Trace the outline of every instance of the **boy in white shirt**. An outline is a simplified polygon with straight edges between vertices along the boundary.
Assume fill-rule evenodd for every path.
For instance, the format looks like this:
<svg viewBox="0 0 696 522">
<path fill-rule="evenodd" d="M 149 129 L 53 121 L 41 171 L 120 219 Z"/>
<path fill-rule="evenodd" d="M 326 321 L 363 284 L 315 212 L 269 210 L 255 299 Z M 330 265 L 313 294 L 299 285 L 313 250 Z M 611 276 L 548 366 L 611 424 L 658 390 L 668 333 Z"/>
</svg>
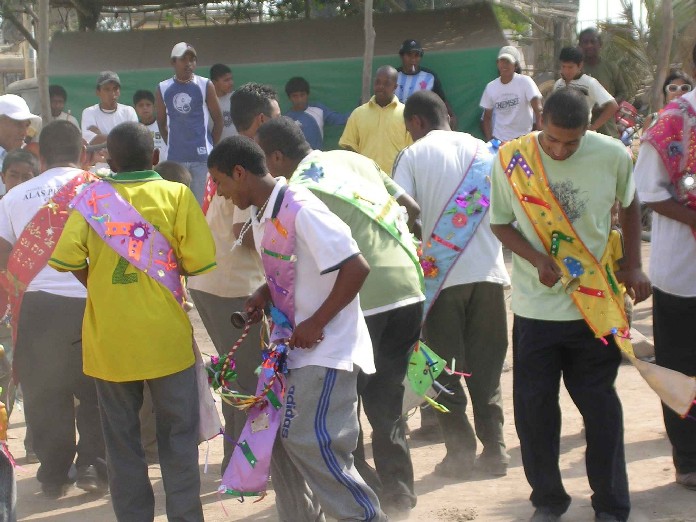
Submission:
<svg viewBox="0 0 696 522">
<path fill-rule="evenodd" d="M 521 56 L 519 52 L 514 46 L 506 46 L 500 49 L 497 60 L 497 66 L 500 76 L 487 85 L 481 98 L 480 105 L 484 110 L 482 125 L 486 141 L 496 138 L 504 142 L 514 139 L 531 131 L 535 121 L 539 122 L 541 117 L 541 93 L 532 79 L 519 73 Z"/>
<path fill-rule="evenodd" d="M 595 121 L 587 129 L 595 131 L 612 118 L 618 109 L 618 104 L 608 91 L 594 78 L 582 72 L 583 62 L 583 55 L 581 50 L 575 47 L 566 47 L 561 50 L 559 57 L 561 78 L 554 85 L 554 91 L 566 87 L 574 87 L 584 94 L 590 113 L 590 119 L 594 107 L 598 106 L 602 111 Z"/>
<path fill-rule="evenodd" d="M 305 189 L 287 186 L 284 179 L 277 180 L 268 173 L 263 150 L 253 141 L 243 136 L 233 136 L 220 142 L 208 157 L 208 166 L 220 194 L 242 209 L 251 208 L 255 243 L 260 251 L 269 283 L 262 286 L 247 300 L 246 309 L 252 321 L 259 321 L 263 309 L 271 303 L 287 317 L 290 329 L 288 343 L 285 422 L 274 447 L 272 474 L 276 487 L 291 488 L 299 500 L 295 506 L 277 504 L 280 521 L 303 520 L 309 506 L 313 514 L 311 520 L 323 520 L 323 513 L 339 520 L 386 520 L 376 496 L 354 467 L 352 453 L 356 446 L 359 428 L 357 414 L 357 378 L 360 370 L 370 374 L 375 372 L 371 340 L 359 306 L 358 292 L 369 272 L 369 266 L 360 253 L 348 227 L 317 198 Z M 292 250 L 294 262 L 271 269 L 285 258 L 270 250 L 283 251 L 286 246 Z M 280 340 L 275 329 L 271 337 Z"/>
<path fill-rule="evenodd" d="M 138 117 L 133 107 L 118 103 L 121 84 L 119 76 L 114 71 L 102 71 L 97 79 L 96 94 L 99 99 L 99 103 L 84 109 L 82 115 L 81 121 L 82 137 L 90 144 L 98 144 L 105 143 L 109 132 L 118 124 L 129 121 L 138 122 Z"/>
</svg>

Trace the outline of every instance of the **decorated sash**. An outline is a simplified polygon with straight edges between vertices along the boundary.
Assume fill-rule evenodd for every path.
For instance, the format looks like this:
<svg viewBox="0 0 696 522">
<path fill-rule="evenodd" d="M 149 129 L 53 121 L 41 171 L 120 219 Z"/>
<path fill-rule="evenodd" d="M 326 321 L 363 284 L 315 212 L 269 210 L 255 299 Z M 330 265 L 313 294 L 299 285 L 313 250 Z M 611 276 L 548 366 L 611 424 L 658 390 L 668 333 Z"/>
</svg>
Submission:
<svg viewBox="0 0 696 522">
<path fill-rule="evenodd" d="M 8 260 L 6 278 L 0 278 L 9 295 L 10 322 L 12 329 L 12 334 L 15 344 L 18 331 L 18 324 L 23 297 L 29 285 L 42 269 L 46 267 L 57 242 L 61 234 L 68 217 L 68 205 L 75 195 L 84 185 L 98 178 L 89 172 L 81 172 L 67 183 L 49 200 L 47 204 L 41 207 L 24 229 L 14 246 Z"/>
<path fill-rule="evenodd" d="M 654 124 L 643 136 L 643 141 L 652 145 L 658 153 L 670 177 L 676 199 L 681 203 L 696 211 L 696 112 L 691 104 L 681 97 L 666 106 Z M 692 233 L 696 239 L 696 230 L 692 228 Z"/>
<path fill-rule="evenodd" d="M 413 237 L 404 219 L 400 205 L 386 190 L 377 191 L 363 180 L 348 173 L 338 173 L 333 169 L 324 170 L 319 159 L 300 166 L 290 180 L 291 184 L 303 186 L 313 192 L 321 192 L 338 198 L 354 206 L 391 235 L 406 252 L 416 266 L 421 282 L 423 286 L 423 275 Z"/>
<path fill-rule="evenodd" d="M 173 249 L 166 238 L 129 203 L 119 194 L 110 182 L 103 180 L 91 185 L 81 192 L 69 205 L 80 213 L 99 236 L 119 255 L 133 266 L 146 274 L 169 290 L 176 301 L 183 307 L 184 303 L 184 294 L 181 280 L 179 264 Z"/>
<path fill-rule="evenodd" d="M 490 173 L 493 157 L 484 149 L 478 148 L 475 155 L 459 185 L 448 200 L 435 224 L 432 234 L 424 243 L 420 261 L 425 277 L 425 293 L 424 320 L 440 292 L 447 276 L 459 258 L 463 254 L 490 206 L 490 192 L 491 188 Z"/>
<path fill-rule="evenodd" d="M 271 222 L 266 224 L 261 245 L 261 256 L 273 305 L 271 311 L 272 324 L 270 340 L 275 349 L 265 353 L 256 392 L 263 400 L 256 403 L 249 409 L 246 423 L 222 480 L 220 490 L 239 497 L 259 495 L 265 496 L 269 474 L 273 446 L 285 413 L 284 402 L 285 380 L 283 376 L 285 351 L 295 325 L 295 285 L 296 241 L 295 218 L 305 199 L 303 195 L 287 187 L 282 187 L 277 197 Z"/>
<path fill-rule="evenodd" d="M 543 167 L 535 134 L 529 134 L 510 142 L 501 148 L 499 155 L 502 167 L 515 195 L 547 252 L 555 259 L 564 276 L 566 291 L 597 338 L 607 345 L 606 337 L 612 335 L 618 345 L 665 404 L 682 416 L 687 415 L 696 396 L 696 380 L 678 372 L 641 361 L 634 356 L 622 294 L 614 272 L 609 247 L 599 261 L 584 244 L 549 187 L 548 179 Z"/>
<path fill-rule="evenodd" d="M 168 289 L 177 303 L 186 311 L 187 305 L 179 263 L 169 241 L 130 204 L 119 194 L 110 182 L 103 180 L 91 185 L 83 191 L 71 202 L 70 207 L 79 212 L 98 235 L 124 260 Z M 192 338 L 198 392 L 199 412 L 199 443 L 208 440 L 220 434 L 222 426 L 214 401 L 207 383 L 207 375 L 196 341 Z"/>
<path fill-rule="evenodd" d="M 211 202 L 217 191 L 217 185 L 209 173 L 207 175 L 205 188 L 202 206 L 203 215 L 207 215 Z"/>
</svg>

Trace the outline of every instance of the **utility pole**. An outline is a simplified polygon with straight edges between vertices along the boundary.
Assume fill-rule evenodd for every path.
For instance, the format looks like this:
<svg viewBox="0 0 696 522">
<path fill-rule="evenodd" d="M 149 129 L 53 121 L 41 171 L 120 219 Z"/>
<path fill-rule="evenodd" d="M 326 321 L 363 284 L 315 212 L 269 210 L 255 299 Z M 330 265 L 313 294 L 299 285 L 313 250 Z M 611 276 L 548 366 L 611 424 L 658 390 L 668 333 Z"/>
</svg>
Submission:
<svg viewBox="0 0 696 522">
<path fill-rule="evenodd" d="M 50 107 L 50 103 L 48 91 L 48 74 L 49 52 L 49 33 L 50 13 L 49 0 L 38 0 L 38 22 L 37 41 L 38 45 L 37 62 L 37 77 L 41 107 L 41 114 L 45 125 L 51 120 Z"/>
<path fill-rule="evenodd" d="M 370 99 L 371 79 L 374 51 L 375 33 L 373 22 L 373 0 L 365 0 L 364 7 L 364 26 L 365 44 L 362 81 L 362 88 L 361 99 L 364 104 Z"/>
</svg>

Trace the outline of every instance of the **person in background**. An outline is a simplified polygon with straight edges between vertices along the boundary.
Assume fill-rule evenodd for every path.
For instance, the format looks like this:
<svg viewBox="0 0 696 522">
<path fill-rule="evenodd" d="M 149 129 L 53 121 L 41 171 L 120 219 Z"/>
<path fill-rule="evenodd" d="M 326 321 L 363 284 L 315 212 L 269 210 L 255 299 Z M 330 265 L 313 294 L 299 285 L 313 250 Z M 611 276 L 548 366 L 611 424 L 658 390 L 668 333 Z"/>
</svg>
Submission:
<svg viewBox="0 0 696 522">
<path fill-rule="evenodd" d="M 664 104 L 666 105 L 687 93 L 693 90 L 694 80 L 686 74 L 680 71 L 672 71 L 667 77 L 663 85 L 663 94 Z M 660 111 L 649 114 L 646 118 L 643 124 L 643 129 L 647 130 L 656 122 Z"/>
<path fill-rule="evenodd" d="M 599 82 L 615 100 L 618 105 L 627 98 L 627 87 L 619 66 L 615 63 L 601 58 L 602 38 L 596 28 L 590 27 L 580 32 L 578 38 L 578 44 L 583 53 L 584 59 L 583 69 L 584 73 L 598 80 Z M 618 131 L 615 121 L 612 117 L 598 128 L 597 132 L 619 138 Z M 602 112 L 595 109 L 592 115 L 593 124 Z"/>
<path fill-rule="evenodd" d="M 599 115 L 590 122 L 588 130 L 597 131 L 609 120 L 613 120 L 618 107 L 617 102 L 599 81 L 583 72 L 583 58 L 582 51 L 575 47 L 566 47 L 561 50 L 559 57 L 561 78 L 554 85 L 554 90 L 571 87 L 580 91 L 584 96 L 591 115 L 594 109 L 598 108 Z"/>
<path fill-rule="evenodd" d="M 81 118 L 81 126 L 83 139 L 89 144 L 95 145 L 106 143 L 106 139 L 110 131 L 117 125 L 124 122 L 138 122 L 138 117 L 133 107 L 118 103 L 121 92 L 121 82 L 119 76 L 115 72 L 106 70 L 100 73 L 97 79 L 96 88 L 96 94 L 99 99 L 98 103 L 84 109 Z"/>
<path fill-rule="evenodd" d="M 368 102 L 355 109 L 350 116 L 339 142 L 340 147 L 357 152 L 375 161 L 383 171 L 391 175 L 394 161 L 398 153 L 412 142 L 411 138 L 406 129 L 403 118 L 404 104 L 400 102 L 395 95 L 398 73 L 393 67 L 387 65 L 377 68 L 373 85 L 374 94 Z"/>
<path fill-rule="evenodd" d="M 223 119 L 215 89 L 211 81 L 195 74 L 197 63 L 197 52 L 193 46 L 185 42 L 180 42 L 173 47 L 170 56 L 170 62 L 174 70 L 173 77 L 160 82 L 156 94 L 155 106 L 160 133 L 168 146 L 168 159 L 183 164 L 192 174 L 191 188 L 199 204 L 203 205 L 207 175 L 207 158 L 214 144 L 219 141 L 223 126 Z M 209 131 L 210 121 L 213 128 Z"/>
<path fill-rule="evenodd" d="M 66 120 L 72 123 L 77 127 L 81 128 L 76 118 L 69 113 L 64 111 L 65 105 L 67 101 L 67 92 L 61 85 L 49 85 L 49 93 L 51 116 L 52 120 Z"/>
<path fill-rule="evenodd" d="M 350 115 L 335 111 L 322 104 L 314 102 L 310 103 L 308 99 L 310 94 L 310 86 L 307 80 L 301 77 L 293 77 L 285 84 L 285 91 L 291 103 L 291 109 L 283 115 L 297 122 L 312 149 L 323 150 L 324 125 L 345 125 Z"/>
<path fill-rule="evenodd" d="M 487 84 L 479 104 L 484 110 L 482 124 L 484 136 L 487 141 L 495 138 L 503 142 L 509 141 L 529 132 L 534 128 L 534 124 L 540 122 L 542 106 L 541 102 L 542 96 L 532 78 L 519 73 L 521 57 L 519 51 L 514 46 L 505 46 L 500 49 L 497 60 L 497 66 L 500 76 Z"/>
<path fill-rule="evenodd" d="M 690 90 L 666 106 L 653 126 L 644 134 L 635 169 L 638 192 L 641 198 L 653 211 L 651 246 L 650 273 L 653 284 L 653 323 L 656 363 L 691 376 L 696 375 L 696 352 L 693 341 L 693 322 L 696 312 L 696 266 L 693 261 L 696 254 L 696 207 L 693 197 L 696 166 L 696 92 Z M 671 444 L 676 483 L 686 488 L 696 491 L 696 423 L 693 418 L 696 413 L 692 407 L 690 417 L 681 417 L 663 405 L 664 424 Z M 696 45 L 692 52 L 693 63 L 696 67 Z M 676 83 L 676 78 L 666 85 L 690 85 Z M 687 128 L 689 136 L 682 136 Z"/>
<path fill-rule="evenodd" d="M 231 68 L 226 65 L 218 63 L 214 65 L 210 68 L 210 79 L 213 84 L 223 116 L 223 127 L 220 140 L 237 134 L 237 130 L 232 121 L 230 111 L 231 98 L 234 88 L 234 81 Z M 209 129 L 212 131 L 212 121 Z"/>
<path fill-rule="evenodd" d="M 405 104 L 410 95 L 420 90 L 429 90 L 434 92 L 442 99 L 446 106 L 450 120 L 450 125 L 451 129 L 456 130 L 457 126 L 457 119 L 446 97 L 440 81 L 435 72 L 427 68 L 421 67 L 420 63 L 424 54 L 424 50 L 420 43 L 414 39 L 407 39 L 402 43 L 399 53 L 402 65 L 397 68 L 398 75 L 397 86 L 395 93 L 400 102 Z"/>
<path fill-rule="evenodd" d="M 157 164 L 154 169 L 162 178 L 169 181 L 176 182 L 189 186 L 192 178 L 190 172 L 183 166 L 177 163 L 169 161 L 164 161 Z"/>
<path fill-rule="evenodd" d="M 163 162 L 167 160 L 168 147 L 161 135 L 155 113 L 155 96 L 150 90 L 137 90 L 133 96 L 133 103 L 139 122 L 146 126 L 152 135 L 155 149 L 159 151 L 159 162 Z"/>
<path fill-rule="evenodd" d="M 24 145 L 28 130 L 33 121 L 40 121 L 40 117 L 31 113 L 25 100 L 17 95 L 10 94 L 0 95 L 0 162 L 4 161 L 4 159 L 8 152 L 22 148 Z M 0 196 L 5 194 L 6 189 L 3 183 L 0 183 Z"/>
</svg>

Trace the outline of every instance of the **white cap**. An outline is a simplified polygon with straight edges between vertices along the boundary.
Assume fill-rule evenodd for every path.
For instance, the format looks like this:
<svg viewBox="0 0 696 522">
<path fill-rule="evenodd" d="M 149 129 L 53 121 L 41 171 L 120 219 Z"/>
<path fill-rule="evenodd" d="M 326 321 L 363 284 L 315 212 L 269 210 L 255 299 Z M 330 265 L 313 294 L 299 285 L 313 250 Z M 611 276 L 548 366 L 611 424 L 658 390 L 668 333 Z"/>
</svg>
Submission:
<svg viewBox="0 0 696 522">
<path fill-rule="evenodd" d="M 40 119 L 40 117 L 31 113 L 25 100 L 21 96 L 11 94 L 0 95 L 0 115 L 9 117 L 11 119 L 20 121 L 36 119 Z"/>
<path fill-rule="evenodd" d="M 500 49 L 497 59 L 505 59 L 513 63 L 520 63 L 521 59 L 519 51 L 516 47 L 512 46 L 505 46 Z"/>
<path fill-rule="evenodd" d="M 196 51 L 192 45 L 188 43 L 184 42 L 178 42 L 173 48 L 171 54 L 171 58 L 178 58 L 183 57 L 186 52 L 191 52 L 196 58 L 197 56 Z"/>
</svg>

